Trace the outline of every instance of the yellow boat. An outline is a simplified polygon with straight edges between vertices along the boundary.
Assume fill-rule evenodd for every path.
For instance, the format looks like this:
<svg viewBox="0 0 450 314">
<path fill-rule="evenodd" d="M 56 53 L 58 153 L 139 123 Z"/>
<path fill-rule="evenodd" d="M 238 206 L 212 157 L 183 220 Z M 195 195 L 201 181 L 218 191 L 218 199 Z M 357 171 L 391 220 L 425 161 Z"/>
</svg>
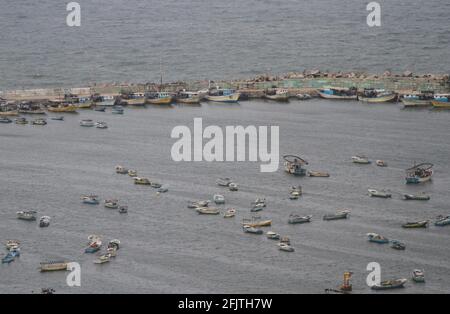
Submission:
<svg viewBox="0 0 450 314">
<path fill-rule="evenodd" d="M 80 102 L 77 106 L 78 109 L 91 109 L 93 105 L 93 102 L 89 101 L 90 102 L 81 103 Z"/>
<path fill-rule="evenodd" d="M 77 106 L 73 105 L 69 105 L 65 106 L 61 105 L 57 107 L 49 107 L 46 109 L 50 112 L 57 113 L 73 113 L 77 112 Z"/>
<path fill-rule="evenodd" d="M 144 106 L 146 101 L 145 98 L 135 98 L 133 99 L 129 99 L 123 100 L 128 104 L 126 105 L 133 106 Z"/>
<path fill-rule="evenodd" d="M 432 101 L 433 108 L 442 109 L 450 109 L 450 102 L 434 101 Z"/>
<path fill-rule="evenodd" d="M 20 113 L 16 110 L 14 111 L 8 111 L 0 112 L 0 116 L 16 116 Z"/>
<path fill-rule="evenodd" d="M 167 105 L 171 104 L 173 99 L 171 95 L 169 93 L 163 92 L 159 92 L 155 98 L 149 98 L 145 101 L 150 104 Z"/>
<path fill-rule="evenodd" d="M 243 220 L 245 221 L 241 224 L 244 226 L 254 227 L 268 227 L 272 225 L 272 220 L 265 220 L 257 221 L 253 220 L 251 221 L 247 221 Z"/>
</svg>

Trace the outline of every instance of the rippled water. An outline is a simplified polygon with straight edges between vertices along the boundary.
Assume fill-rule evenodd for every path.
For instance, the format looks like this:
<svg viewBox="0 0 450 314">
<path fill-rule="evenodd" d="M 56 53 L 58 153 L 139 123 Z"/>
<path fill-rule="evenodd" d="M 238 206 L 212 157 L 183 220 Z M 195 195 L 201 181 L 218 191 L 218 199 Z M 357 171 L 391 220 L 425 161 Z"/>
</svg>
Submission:
<svg viewBox="0 0 450 314">
<path fill-rule="evenodd" d="M 426 2 L 415 0 L 390 1 L 384 0 L 377 1 L 382 5 L 382 28 L 369 28 L 366 23 L 368 1 L 346 0 L 283 0 L 279 1 L 259 0 L 238 1 L 206 0 L 178 1 L 99 0 L 95 1 L 80 0 L 82 18 L 81 27 L 67 27 L 66 22 L 66 1 L 44 0 L 36 2 L 20 0 L 3 4 L 0 13 L 0 90 L 22 88 L 85 85 L 90 82 L 159 81 L 160 58 L 162 59 L 166 80 L 203 79 L 215 79 L 245 77 L 267 72 L 275 73 L 316 68 L 324 70 L 363 70 L 374 72 L 411 70 L 423 73 L 449 71 L 450 52 L 448 48 L 450 41 L 449 23 L 450 3 L 446 0 L 431 0 Z"/>
<path fill-rule="evenodd" d="M 366 264 L 375 261 L 381 264 L 384 278 L 410 277 L 413 268 L 424 268 L 427 278 L 427 284 L 408 283 L 404 293 L 450 293 L 449 252 L 450 228 L 432 228 L 421 230 L 405 230 L 400 227 L 405 221 L 432 218 L 438 215 L 449 215 L 450 151 L 448 112 L 402 110 L 396 105 L 368 105 L 356 102 L 333 102 L 314 100 L 306 102 L 292 101 L 288 104 L 254 101 L 233 105 L 202 104 L 198 107 L 179 106 L 141 109 L 127 109 L 124 116 L 88 111 L 66 116 L 66 122 L 51 121 L 44 127 L 0 125 L 1 156 L 0 161 L 0 242 L 13 237 L 22 240 L 22 256 L 10 265 L 0 265 L 0 293 L 37 291 L 42 287 L 53 287 L 60 293 L 92 292 L 103 293 L 135 292 L 158 293 L 319 293 L 340 283 L 343 271 L 350 270 L 355 273 L 353 282 L 356 293 L 371 292 L 365 284 Z M 309 169 L 329 171 L 331 178 L 293 178 L 280 170 L 275 173 L 260 173 L 258 163 L 174 163 L 170 157 L 172 127 L 179 125 L 193 126 L 193 117 L 203 117 L 204 125 L 279 125 L 281 134 L 280 153 L 298 153 L 310 162 Z M 274 220 L 272 230 L 289 236 L 296 251 L 290 254 L 279 251 L 275 243 L 262 236 L 243 234 L 240 224 L 243 217 L 250 217 L 250 202 L 257 197 L 266 197 L 269 205 L 260 216 Z M 118 257 L 108 265 L 93 265 L 94 256 L 83 253 L 88 234 L 102 234 L 106 240 L 117 238 L 123 242 Z M 201 216 L 186 207 L 187 200 L 211 198 L 214 193 L 223 193 L 227 200 L 226 207 L 237 207 L 238 213 L 235 219 Z M 38 273 L 39 261 L 66 260 L 79 262 L 82 266 L 82 288 L 68 288 L 65 283 L 65 273 Z M 404 170 L 415 161 L 434 162 L 436 173 L 432 182 L 421 186 L 404 185 Z M 157 196 L 154 189 L 134 185 L 130 177 L 114 174 L 114 167 L 118 164 L 137 169 L 141 175 L 170 185 L 170 192 Z M 129 206 L 129 215 L 121 215 L 114 211 L 80 204 L 80 195 L 96 192 L 102 199 L 118 198 Z M 16 211 L 30 208 L 53 217 L 52 225 L 46 229 L 14 218 Z M 396 251 L 387 246 L 368 243 L 365 236 L 370 231 L 407 242 L 407 251 Z M 385 159 L 389 164 L 388 168 L 352 165 L 350 156 L 363 152 L 373 159 Z M 323 222 L 321 217 L 340 208 L 349 208 L 353 211 L 348 221 Z M 405 202 L 398 193 L 425 191 L 433 197 L 430 202 Z M 287 224 L 288 215 L 293 212 L 314 215 L 313 223 L 295 226 Z M 231 176 L 240 186 L 239 192 L 230 192 L 215 185 L 216 177 Z M 108 130 L 81 128 L 77 123 L 84 118 L 107 121 L 110 126 Z M 371 199 L 367 194 L 367 188 L 389 188 L 394 194 L 393 199 Z M 288 189 L 295 184 L 302 184 L 305 194 L 299 201 L 288 200 Z"/>
</svg>

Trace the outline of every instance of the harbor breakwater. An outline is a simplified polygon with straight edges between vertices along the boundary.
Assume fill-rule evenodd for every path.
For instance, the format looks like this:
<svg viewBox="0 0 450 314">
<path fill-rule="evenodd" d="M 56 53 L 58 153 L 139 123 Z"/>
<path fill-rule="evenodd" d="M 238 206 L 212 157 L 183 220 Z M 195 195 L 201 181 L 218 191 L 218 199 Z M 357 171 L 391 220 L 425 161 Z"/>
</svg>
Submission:
<svg viewBox="0 0 450 314">
<path fill-rule="evenodd" d="M 262 75 L 249 79 L 221 81 L 210 81 L 206 80 L 200 81 L 166 83 L 162 85 L 155 83 L 129 84 L 125 83 L 117 83 L 91 84 L 87 87 L 34 89 L 27 89 L 4 91 L 0 91 L 0 97 L 9 100 L 36 100 L 58 98 L 70 93 L 82 96 L 88 96 L 96 93 L 104 95 L 119 95 L 124 92 L 142 92 L 162 90 L 170 92 L 176 92 L 182 90 L 188 90 L 192 91 L 203 90 L 213 86 L 236 89 L 245 94 L 250 98 L 258 98 L 264 95 L 264 91 L 268 89 L 281 88 L 288 89 L 291 94 L 306 93 L 315 94 L 318 89 L 331 86 L 336 87 L 357 87 L 358 89 L 371 88 L 390 90 L 402 95 L 424 91 L 433 91 L 437 93 L 450 93 L 450 74 L 438 75 L 434 74 L 416 75 L 411 72 L 406 72 L 396 75 L 386 72 L 381 75 L 360 73 L 329 73 L 316 70 L 299 73 L 292 73 L 276 76 Z"/>
</svg>

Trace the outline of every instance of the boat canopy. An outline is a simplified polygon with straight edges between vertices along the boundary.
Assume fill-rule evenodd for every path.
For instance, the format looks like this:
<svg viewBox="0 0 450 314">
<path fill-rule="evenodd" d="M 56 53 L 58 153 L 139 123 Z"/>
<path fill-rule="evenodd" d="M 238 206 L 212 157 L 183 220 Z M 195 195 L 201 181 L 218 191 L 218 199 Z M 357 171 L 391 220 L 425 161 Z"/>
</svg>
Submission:
<svg viewBox="0 0 450 314">
<path fill-rule="evenodd" d="M 300 157 L 295 155 L 286 155 L 282 158 L 287 162 L 291 163 L 304 165 L 308 165 L 308 162 Z"/>
<path fill-rule="evenodd" d="M 417 165 L 416 165 L 408 169 L 406 169 L 406 172 L 410 173 L 413 172 L 417 172 L 415 171 L 420 170 L 425 171 L 430 169 L 433 168 L 434 165 L 430 163 L 422 163 Z"/>
</svg>

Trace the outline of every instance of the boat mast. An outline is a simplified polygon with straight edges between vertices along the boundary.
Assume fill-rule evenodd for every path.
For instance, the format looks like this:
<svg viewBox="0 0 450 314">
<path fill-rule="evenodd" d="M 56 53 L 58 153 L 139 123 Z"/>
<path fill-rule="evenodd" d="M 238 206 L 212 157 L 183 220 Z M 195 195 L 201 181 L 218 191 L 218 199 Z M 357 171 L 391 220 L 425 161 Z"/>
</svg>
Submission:
<svg viewBox="0 0 450 314">
<path fill-rule="evenodd" d="M 160 83 L 159 92 L 161 92 L 163 83 L 163 79 L 162 64 L 162 56 L 160 59 Z"/>
</svg>

